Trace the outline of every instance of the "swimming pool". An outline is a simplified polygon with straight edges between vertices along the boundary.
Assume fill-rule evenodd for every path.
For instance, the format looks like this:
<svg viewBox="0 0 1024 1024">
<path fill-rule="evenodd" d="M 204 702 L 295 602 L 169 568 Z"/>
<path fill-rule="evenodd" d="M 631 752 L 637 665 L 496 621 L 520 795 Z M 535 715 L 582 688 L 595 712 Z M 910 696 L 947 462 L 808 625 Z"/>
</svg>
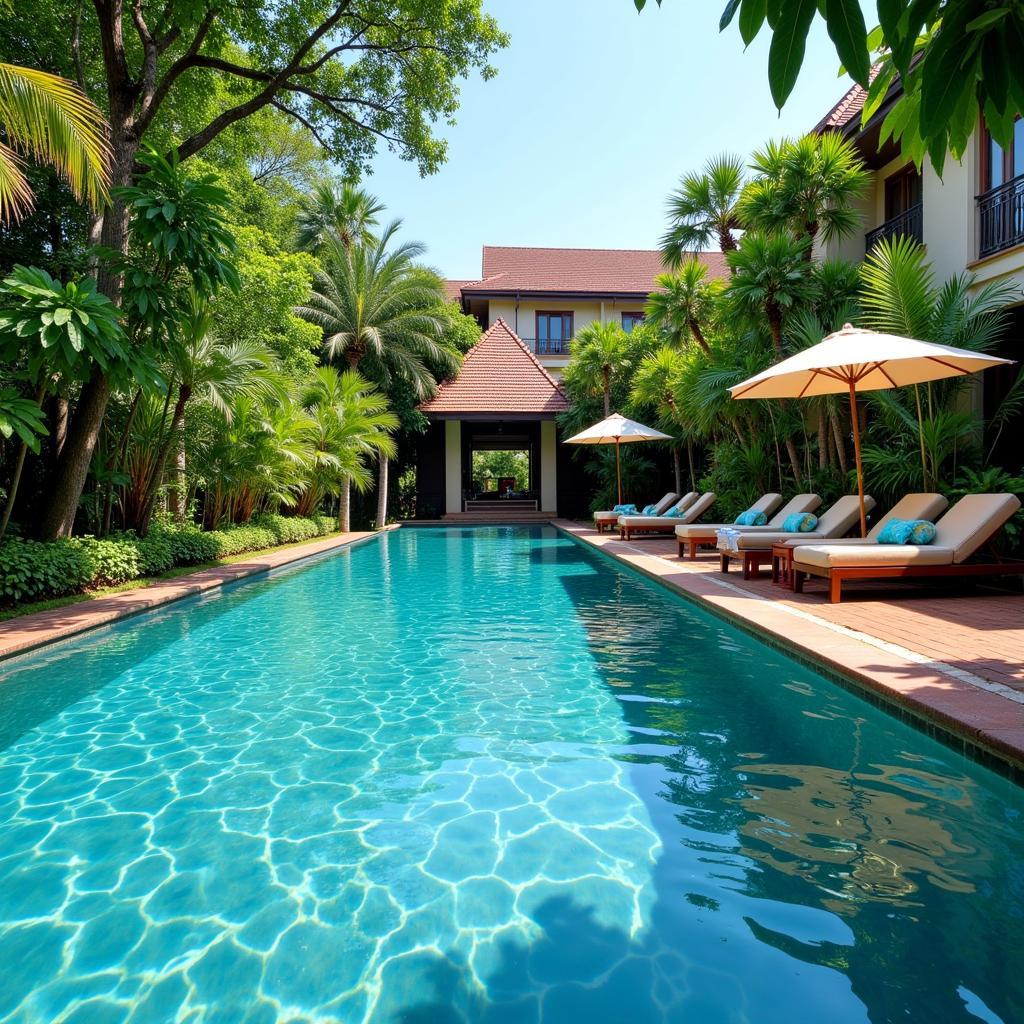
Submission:
<svg viewBox="0 0 1024 1024">
<path fill-rule="evenodd" d="M 743 1022 L 1022 1021 L 1024 978 L 1014 959 L 1024 947 L 1024 800 L 1019 789 L 789 659 L 546 528 L 403 529 L 351 550 L 149 615 L 9 664 L 0 689 L 0 1021 L 28 1022 L 488 1022 Z"/>
</svg>

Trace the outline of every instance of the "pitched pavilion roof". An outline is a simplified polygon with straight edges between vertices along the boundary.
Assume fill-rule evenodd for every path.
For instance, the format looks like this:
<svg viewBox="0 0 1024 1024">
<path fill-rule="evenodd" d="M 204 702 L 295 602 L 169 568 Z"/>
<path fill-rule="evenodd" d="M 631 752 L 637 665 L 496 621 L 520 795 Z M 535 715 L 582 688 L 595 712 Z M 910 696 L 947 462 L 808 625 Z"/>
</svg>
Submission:
<svg viewBox="0 0 1024 1024">
<path fill-rule="evenodd" d="M 442 384 L 435 396 L 419 406 L 426 415 L 471 414 L 551 415 L 567 410 L 570 404 L 556 382 L 503 319 L 499 318 L 483 335 L 480 340 L 466 355 L 457 377 Z"/>
<path fill-rule="evenodd" d="M 537 293 L 647 296 L 654 288 L 654 278 L 667 270 L 659 250 L 589 249 L 483 246 L 482 278 L 477 281 L 451 281 L 447 283 L 452 294 Z M 707 267 L 712 279 L 724 279 L 728 273 L 724 255 L 719 252 L 694 253 Z"/>
</svg>

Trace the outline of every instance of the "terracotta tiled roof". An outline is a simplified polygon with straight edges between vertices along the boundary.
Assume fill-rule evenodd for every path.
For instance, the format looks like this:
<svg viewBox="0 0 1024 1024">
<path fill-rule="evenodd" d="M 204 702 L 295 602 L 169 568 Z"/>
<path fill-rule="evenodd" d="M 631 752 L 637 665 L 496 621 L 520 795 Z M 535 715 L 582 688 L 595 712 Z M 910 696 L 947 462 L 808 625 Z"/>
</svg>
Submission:
<svg viewBox="0 0 1024 1024">
<path fill-rule="evenodd" d="M 646 295 L 653 289 L 655 277 L 666 269 L 659 250 L 584 249 L 486 246 L 483 251 L 482 280 L 473 282 L 455 282 L 465 294 L 496 292 L 545 292 L 567 294 L 617 295 L 621 294 Z M 724 279 L 728 272 L 723 254 L 719 252 L 703 252 L 694 254 L 706 264 L 711 278 Z"/>
<path fill-rule="evenodd" d="M 461 297 L 462 288 L 467 285 L 475 284 L 480 282 L 473 280 L 448 279 L 444 281 L 447 297 L 451 300 L 459 300 Z"/>
<path fill-rule="evenodd" d="M 813 130 L 816 133 L 832 130 L 837 131 L 847 126 L 853 119 L 861 114 L 867 97 L 867 90 L 860 85 L 855 83 L 818 123 Z M 881 68 L 881 64 L 875 64 L 870 71 L 870 80 L 872 83 Z"/>
<path fill-rule="evenodd" d="M 483 335 L 480 340 L 466 355 L 456 378 L 442 384 L 433 398 L 421 404 L 420 409 L 427 414 L 556 414 L 569 408 L 567 399 L 553 378 L 500 317 Z"/>
</svg>

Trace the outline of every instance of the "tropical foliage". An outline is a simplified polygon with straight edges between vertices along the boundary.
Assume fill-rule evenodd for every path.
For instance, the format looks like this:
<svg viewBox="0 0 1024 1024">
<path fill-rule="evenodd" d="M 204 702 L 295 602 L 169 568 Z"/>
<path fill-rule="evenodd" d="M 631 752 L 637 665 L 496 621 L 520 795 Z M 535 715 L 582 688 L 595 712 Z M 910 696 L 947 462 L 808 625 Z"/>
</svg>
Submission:
<svg viewBox="0 0 1024 1024">
<path fill-rule="evenodd" d="M 819 16 L 824 22 L 843 69 L 869 93 L 861 116 L 865 125 L 878 111 L 898 74 L 904 92 L 881 124 L 881 141 L 894 138 L 901 143 L 905 155 L 920 165 L 927 156 L 940 174 L 948 152 L 960 160 L 982 112 L 995 140 L 1005 148 L 1011 141 L 1015 116 L 1024 108 L 1024 73 L 1017 55 L 1024 42 L 1024 7 L 1012 0 L 876 0 L 877 25 L 869 31 L 860 0 L 788 0 L 784 3 L 761 0 L 726 0 L 719 26 L 722 31 L 735 22 L 744 46 L 749 46 L 767 24 L 771 37 L 768 61 L 768 81 L 774 101 L 781 110 L 799 77 L 810 29 Z M 647 6 L 647 0 L 632 0 L 639 12 Z"/>
<path fill-rule="evenodd" d="M 848 321 L 873 329 L 976 350 L 992 349 L 1004 336 L 1012 291 L 999 283 L 979 287 L 969 274 L 937 283 L 922 245 L 901 237 L 880 243 L 862 265 L 809 258 L 822 240 L 843 237 L 858 226 L 853 210 L 865 190 L 866 174 L 855 154 L 839 139 L 828 136 L 772 142 L 753 155 L 748 168 L 725 156 L 696 174 L 687 174 L 670 202 L 669 245 L 663 254 L 676 270 L 659 278 L 646 306 L 646 322 L 626 338 L 612 325 L 589 327 L 578 334 L 563 381 L 574 406 L 563 418 L 566 431 L 576 431 L 614 408 L 670 433 L 671 480 L 658 445 L 628 456 L 623 469 L 635 488 L 630 495 L 701 489 L 715 490 L 724 516 L 739 511 L 764 491 L 814 490 L 828 499 L 853 489 L 852 422 L 843 396 L 784 401 L 733 401 L 727 389 L 784 357 L 815 344 Z M 871 494 L 883 505 L 912 490 L 939 490 L 950 496 L 997 480 L 1000 488 L 1021 491 L 1021 466 L 1004 470 L 989 461 L 1008 423 L 1024 408 L 1024 383 L 1018 382 L 982 430 L 964 400 L 970 379 L 956 378 L 929 385 L 867 394 L 860 403 L 864 464 Z M 587 461 L 596 480 L 595 506 L 611 495 L 615 469 L 607 454 L 580 449 L 576 457 Z M 708 258 L 687 250 L 717 239 L 725 251 L 727 270 L 720 281 L 711 278 Z M 715 193 L 710 184 L 714 168 L 728 168 L 727 185 Z M 684 210 L 679 203 L 682 191 L 693 200 Z M 729 246 L 717 235 L 728 228 Z"/>
</svg>

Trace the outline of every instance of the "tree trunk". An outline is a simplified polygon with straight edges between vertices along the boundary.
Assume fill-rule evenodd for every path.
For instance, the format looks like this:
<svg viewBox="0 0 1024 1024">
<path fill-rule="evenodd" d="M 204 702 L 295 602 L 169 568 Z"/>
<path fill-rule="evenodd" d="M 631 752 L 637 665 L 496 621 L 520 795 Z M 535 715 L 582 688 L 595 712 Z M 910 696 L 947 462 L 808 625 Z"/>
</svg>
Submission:
<svg viewBox="0 0 1024 1024">
<path fill-rule="evenodd" d="M 339 516 L 338 525 L 341 532 L 349 532 L 351 527 L 350 522 L 350 493 L 351 487 L 350 480 L 346 478 L 342 483 L 341 489 L 339 493 Z"/>
<path fill-rule="evenodd" d="M 111 391 L 110 380 L 97 366 L 84 386 L 67 440 L 57 464 L 56 476 L 45 506 L 40 532 L 43 537 L 49 539 L 71 535 L 79 502 L 81 497 Z"/>
<path fill-rule="evenodd" d="M 783 358 L 782 333 L 782 317 L 781 312 L 773 302 L 766 305 L 765 310 L 772 341 L 776 354 L 779 358 Z"/>
<path fill-rule="evenodd" d="M 677 494 L 682 494 L 682 482 L 681 459 L 679 449 L 674 446 L 672 449 L 674 476 L 674 484 Z"/>
<path fill-rule="evenodd" d="M 121 32 L 121 3 L 97 3 L 108 93 L 111 153 L 111 198 L 104 214 L 100 239 L 102 245 L 118 253 L 126 254 L 128 246 L 128 210 L 123 201 L 112 197 L 116 188 L 131 184 L 139 140 L 134 125 L 134 108 L 140 86 L 133 78 L 125 60 Z M 112 389 L 108 376 L 98 365 L 94 365 L 90 376 L 83 387 L 67 437 L 57 462 L 55 476 L 46 502 L 40 533 L 47 539 L 70 535 Z M 122 279 L 105 264 L 101 263 L 97 275 L 98 290 L 107 296 L 116 307 L 121 303 Z"/>
<path fill-rule="evenodd" d="M 55 458 L 59 458 L 63 450 L 67 435 L 69 412 L 68 399 L 58 396 L 55 400 L 54 409 L 54 429 L 53 433 Z"/>
<path fill-rule="evenodd" d="M 688 440 L 687 445 L 688 462 L 689 468 L 691 486 L 691 490 L 696 490 L 696 475 L 693 450 L 692 442 Z"/>
<path fill-rule="evenodd" d="M 12 478 L 0 525 L 0 540 L 5 535 L 11 516 L 16 499 L 29 446 L 23 441 L 20 445 Z M 41 409 L 45 395 L 45 385 L 38 387 L 36 398 L 36 403 Z"/>
<path fill-rule="evenodd" d="M 848 466 L 844 440 L 837 412 L 831 408 L 829 415 L 835 448 L 841 471 L 844 476 L 847 472 Z"/>
<path fill-rule="evenodd" d="M 688 325 L 694 339 L 705 354 L 710 355 L 710 348 L 704 336 L 699 323 L 694 317 L 688 320 Z"/>
<path fill-rule="evenodd" d="M 387 519 L 388 497 L 388 467 L 389 461 L 387 457 L 382 454 L 378 456 L 378 486 L 376 527 L 379 531 L 386 525 Z"/>
<path fill-rule="evenodd" d="M 186 456 L 183 435 L 178 435 L 177 448 L 175 455 L 175 484 L 170 493 L 170 506 L 172 514 L 176 522 L 184 522 L 186 513 L 187 501 Z"/>
<path fill-rule="evenodd" d="M 821 405 L 818 411 L 817 436 L 818 446 L 818 464 L 819 470 L 823 470 L 827 469 L 829 462 L 829 448 L 827 426 L 827 416 L 825 406 Z"/>
<path fill-rule="evenodd" d="M 170 427 L 158 450 L 146 490 L 146 494 L 141 517 L 136 529 L 140 537 L 146 536 L 154 511 L 156 498 L 163 480 L 168 458 L 172 444 L 180 438 L 183 429 L 185 408 L 191 394 L 191 389 L 184 384 L 180 386 L 172 417 Z"/>
<path fill-rule="evenodd" d="M 606 367 L 602 369 L 603 383 L 604 413 L 605 418 L 610 417 L 610 369 Z"/>
<path fill-rule="evenodd" d="M 791 466 L 795 483 L 799 486 L 802 476 L 801 467 L 799 457 L 795 444 L 791 436 L 787 436 L 785 440 L 785 445 Z"/>
</svg>

